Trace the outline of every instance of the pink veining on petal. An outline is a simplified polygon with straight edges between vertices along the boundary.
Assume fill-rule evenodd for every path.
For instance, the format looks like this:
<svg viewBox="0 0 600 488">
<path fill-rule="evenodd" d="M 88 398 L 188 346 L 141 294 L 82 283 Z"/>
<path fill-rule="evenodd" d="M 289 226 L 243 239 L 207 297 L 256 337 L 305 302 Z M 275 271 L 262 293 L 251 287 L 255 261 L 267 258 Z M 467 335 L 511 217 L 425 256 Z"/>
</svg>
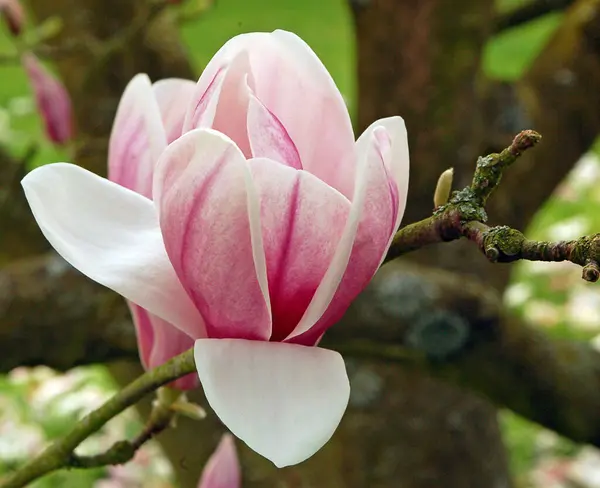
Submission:
<svg viewBox="0 0 600 488">
<path fill-rule="evenodd" d="M 288 32 L 274 31 L 262 45 L 255 43 L 249 47 L 250 62 L 255 82 L 255 94 L 261 101 L 281 122 L 296 146 L 304 169 L 338 190 L 347 197 L 351 198 L 354 184 L 355 162 L 353 157 L 354 145 L 354 135 L 348 110 L 341 94 L 324 66 L 308 45 L 297 36 Z"/>
<path fill-rule="evenodd" d="M 252 93 L 249 93 L 249 100 L 247 124 L 247 128 L 249 140 L 253 157 L 264 157 L 281 163 L 296 169 L 302 169 L 302 165 L 300 159 L 297 149 L 287 131 L 279 119 Z"/>
<path fill-rule="evenodd" d="M 35 55 L 31 53 L 27 53 L 22 56 L 22 62 L 34 92 L 38 111 L 44 123 L 47 137 L 54 143 L 61 145 L 70 141 L 73 135 L 71 100 L 67 91 L 61 82 L 45 68 Z"/>
<path fill-rule="evenodd" d="M 216 111 L 219 97 L 225 77 L 226 71 L 225 67 L 220 67 L 215 73 L 213 77 L 205 88 L 199 83 L 197 84 L 186 114 L 184 120 L 182 131 L 184 133 L 197 128 L 211 127 L 214 121 Z"/>
<path fill-rule="evenodd" d="M 356 184 L 362 186 L 364 195 L 358 227 L 352 246 L 348 262 L 341 276 L 341 280 L 336 288 L 331 301 L 316 322 L 306 331 L 288 339 L 289 342 L 306 345 L 314 345 L 326 330 L 340 319 L 350 304 L 364 288 L 372 278 L 380 265 L 383 254 L 387 251 L 394 229 L 397 213 L 397 202 L 390 188 L 388 173 L 385 162 L 382 158 L 383 152 L 380 143 L 384 138 L 375 136 L 376 128 L 370 128 L 357 143 L 359 158 L 362 153 L 366 159 L 362 164 L 368 165 L 358 175 L 364 175 L 365 180 Z"/>
<path fill-rule="evenodd" d="M 261 203 L 261 221 L 273 322 L 272 341 L 282 341 L 295 327 L 311 300 L 330 262 L 344 227 L 351 203 L 342 195 L 309 173 L 291 168 L 267 159 L 261 158 L 248 161 Z"/>
<path fill-rule="evenodd" d="M 207 130 L 197 130 L 187 133 L 170 145 L 159 162 L 155 182 L 155 197 L 159 206 L 162 231 L 167 251 L 175 270 L 186 290 L 205 320 L 209 337 L 218 338 L 226 337 L 262 340 L 269 339 L 271 332 L 271 320 L 266 289 L 266 277 L 261 278 L 260 263 L 256 261 L 254 246 L 259 245 L 256 234 L 260 234 L 260 224 L 250 218 L 250 179 L 247 164 L 239 149 L 222 134 Z"/>
</svg>

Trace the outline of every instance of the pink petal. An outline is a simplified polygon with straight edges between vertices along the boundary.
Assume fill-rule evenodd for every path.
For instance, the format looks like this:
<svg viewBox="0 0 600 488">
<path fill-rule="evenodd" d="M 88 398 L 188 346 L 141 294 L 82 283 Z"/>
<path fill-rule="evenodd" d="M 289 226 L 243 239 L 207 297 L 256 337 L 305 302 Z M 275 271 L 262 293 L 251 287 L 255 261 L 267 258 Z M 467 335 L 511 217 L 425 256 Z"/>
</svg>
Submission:
<svg viewBox="0 0 600 488">
<path fill-rule="evenodd" d="M 144 74 L 138 74 L 128 84 L 121 98 L 114 121 L 109 142 L 108 167 L 108 176 L 110 180 L 152 199 L 152 183 L 154 167 L 162 151 L 166 148 L 167 142 L 165 131 L 161 118 L 161 114 L 148 76 Z"/>
<path fill-rule="evenodd" d="M 166 134 L 167 142 L 169 144 L 182 135 L 183 124 L 186 113 L 189 107 L 196 87 L 196 83 L 190 80 L 174 78 L 160 80 L 153 84 L 152 88 L 158 104 Z"/>
<path fill-rule="evenodd" d="M 267 159 L 254 159 L 249 161 L 252 175 L 259 195 L 261 207 L 261 221 L 273 322 L 272 340 L 282 340 L 291 332 L 301 319 L 329 265 L 342 234 L 351 204 L 344 196 L 309 173 L 291 168 Z"/>
<path fill-rule="evenodd" d="M 249 97 L 247 124 L 248 136 L 252 154 L 255 157 L 264 157 L 297 169 L 302 169 L 302 164 L 297 149 L 285 128 L 276 116 L 268 110 L 256 96 L 250 92 Z"/>
<path fill-rule="evenodd" d="M 20 35 L 24 24 L 25 14 L 21 2 L 18 0 L 0 0 L 0 12 L 4 19 L 12 35 L 16 36 Z"/>
<path fill-rule="evenodd" d="M 198 488 L 241 488 L 241 471 L 233 437 L 229 434 L 224 434 L 214 453 L 210 457 L 204 469 L 199 483 Z"/>
<path fill-rule="evenodd" d="M 401 180 L 408 179 L 408 164 L 404 123 L 400 117 L 385 120 L 369 127 L 356 143 L 358 166 L 357 179 L 352 207 L 345 231 L 329 268 L 301 322 L 288 339 L 295 343 L 314 345 L 327 328 L 339 320 L 352 301 L 365 287 L 378 269 L 396 231 L 404 208 L 406 193 L 400 194 L 396 182 L 389 177 L 393 170 Z M 406 184 L 402 180 L 401 185 L 406 190 Z"/>
<path fill-rule="evenodd" d="M 151 369 L 163 364 L 170 359 L 192 348 L 194 344 L 194 340 L 171 324 L 156 316 L 139 306 L 128 302 L 136 329 L 140 358 L 145 369 Z M 189 374 L 175 381 L 169 386 L 182 390 L 194 389 L 198 386 L 197 374 Z"/>
<path fill-rule="evenodd" d="M 25 71 L 33 89 L 38 110 L 44 123 L 46 134 L 50 141 L 60 145 L 64 144 L 70 141 L 73 135 L 71 99 L 69 94 L 61 81 L 47 70 L 33 53 L 27 53 L 22 56 L 22 61 Z"/>
<path fill-rule="evenodd" d="M 248 82 L 248 74 L 250 70 L 249 61 L 247 53 L 242 51 L 233 59 L 226 69 L 218 73 L 209 86 L 206 92 L 202 93 L 199 102 L 192 101 L 191 106 L 196 108 L 192 115 L 188 115 L 190 122 L 195 119 L 196 125 L 192 127 L 184 124 L 184 130 L 189 130 L 193 128 L 209 127 L 219 131 L 231 138 L 242 151 L 247 158 L 251 156 L 247 127 L 247 115 L 249 99 Z M 213 119 L 209 120 L 212 113 Z"/>
<path fill-rule="evenodd" d="M 220 95 L 227 70 L 223 67 L 212 74 L 208 84 L 200 83 L 205 80 L 209 77 L 204 75 L 208 71 L 204 71 L 202 79 L 197 83 L 185 116 L 182 133 L 188 132 L 196 128 L 210 128 L 213 124 L 215 117 Z"/>
<path fill-rule="evenodd" d="M 223 423 L 253 450 L 272 461 L 278 468 L 299 463 L 310 457 L 328 441 L 337 427 L 347 406 L 350 389 L 343 359 L 337 352 L 319 348 L 272 342 L 220 339 L 201 339 L 195 342 L 195 359 L 199 377 L 209 404 Z"/>
<path fill-rule="evenodd" d="M 120 294 L 131 301 L 187 332 L 193 337 L 205 337 L 202 319 L 181 284 L 166 253 L 155 207 L 151 200 L 77 166 L 63 163 L 57 163 L 39 167 L 29 173 L 22 181 L 26 197 L 41 230 L 50 243 L 65 260 L 88 277 Z"/>
<path fill-rule="evenodd" d="M 167 251 L 176 272 L 188 293 L 206 321 L 208 336 L 256 339 L 269 339 L 271 327 L 265 260 L 260 227 L 259 205 L 246 160 L 234 143 L 220 132 L 204 129 L 198 129 L 185 134 L 169 146 L 159 161 L 155 178 L 155 199 L 160 210 L 160 221 Z"/>
<path fill-rule="evenodd" d="M 259 49 L 250 50 L 250 61 L 255 82 L 255 91 L 257 96 L 282 123 L 296 146 L 302 162 L 302 167 L 350 198 L 352 194 L 355 168 L 353 156 L 354 135 L 348 110 L 342 96 L 326 68 L 308 45 L 296 35 L 282 30 L 278 30 L 269 35 L 271 48 L 266 55 Z"/>
<path fill-rule="evenodd" d="M 239 35 L 229 41 L 216 53 L 200 77 L 192 106 L 197 107 L 221 69 L 229 70 L 235 64 L 238 79 L 244 66 L 238 61 L 242 52 L 248 59 L 249 84 L 258 98 L 283 126 L 297 149 L 303 168 L 312 173 L 348 197 L 352 196 L 355 167 L 353 156 L 354 137 L 348 111 L 343 99 L 333 80 L 319 59 L 303 40 L 288 32 L 276 31 L 272 33 L 255 33 Z M 185 121 L 188 128 L 200 126 L 192 124 L 196 109 L 192 109 Z M 222 109 L 220 105 L 216 116 L 231 117 L 234 112 Z M 217 96 L 229 104 L 230 96 L 213 93 L 212 97 Z M 247 156 L 245 144 L 232 137 L 242 148 Z M 219 131 L 225 126 L 212 125 Z M 235 124 L 239 122 L 238 115 Z"/>
</svg>

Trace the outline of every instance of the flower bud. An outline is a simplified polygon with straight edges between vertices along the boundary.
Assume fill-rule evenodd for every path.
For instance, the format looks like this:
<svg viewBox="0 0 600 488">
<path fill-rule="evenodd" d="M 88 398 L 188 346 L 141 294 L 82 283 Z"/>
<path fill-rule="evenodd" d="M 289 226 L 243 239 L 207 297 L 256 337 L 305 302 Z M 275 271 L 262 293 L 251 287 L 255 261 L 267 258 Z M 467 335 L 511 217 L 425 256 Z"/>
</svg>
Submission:
<svg viewBox="0 0 600 488">
<path fill-rule="evenodd" d="M 28 53 L 22 56 L 22 63 L 34 92 L 38 112 L 41 116 L 45 127 L 46 136 L 55 144 L 62 145 L 70 141 L 73 135 L 72 124 L 72 110 L 70 96 L 60 80 L 48 71 L 34 54 Z"/>
</svg>

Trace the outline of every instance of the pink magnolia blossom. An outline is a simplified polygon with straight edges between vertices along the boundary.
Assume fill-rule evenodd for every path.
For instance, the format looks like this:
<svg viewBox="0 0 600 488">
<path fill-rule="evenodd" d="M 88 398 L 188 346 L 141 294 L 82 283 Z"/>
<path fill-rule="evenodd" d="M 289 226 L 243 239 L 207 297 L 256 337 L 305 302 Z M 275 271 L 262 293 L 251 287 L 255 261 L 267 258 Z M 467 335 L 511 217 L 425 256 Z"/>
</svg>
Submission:
<svg viewBox="0 0 600 488">
<path fill-rule="evenodd" d="M 147 75 L 140 74 L 133 78 L 126 88 L 119 104 L 109 142 L 108 169 L 108 176 L 110 180 L 152 199 L 152 180 L 155 166 L 162 152 L 169 143 L 181 136 L 185 114 L 196 84 L 192 80 L 170 79 L 162 80 L 152 85 Z M 193 347 L 194 339 L 171 324 L 132 302 L 128 302 L 136 330 L 141 361 L 145 368 L 150 369 L 158 366 L 174 356 Z M 192 373 L 171 383 L 172 387 L 184 390 L 198 387 L 198 376 Z"/>
<path fill-rule="evenodd" d="M 37 109 L 43 120 L 47 137 L 54 143 L 61 145 L 69 142 L 72 137 L 72 113 L 70 96 L 60 80 L 48 71 L 34 54 L 27 53 L 22 56 L 22 63 L 35 95 Z"/>
<path fill-rule="evenodd" d="M 0 0 L 0 12 L 9 30 L 13 36 L 17 36 L 21 34 L 25 19 L 25 15 L 23 7 L 19 0 Z"/>
<path fill-rule="evenodd" d="M 197 488 L 241 488 L 241 470 L 235 447 L 234 441 L 231 435 L 225 433 L 215 451 L 209 459 L 204 469 Z"/>
<path fill-rule="evenodd" d="M 377 120 L 355 141 L 347 108 L 333 80 L 314 52 L 295 34 L 279 31 L 240 35 L 227 42 L 206 67 L 189 100 L 174 96 L 170 108 L 182 102 L 187 108 L 180 135 L 164 119 L 154 88 L 135 89 L 130 110 L 122 109 L 128 122 L 114 132 L 110 148 L 141 156 L 133 176 L 117 163 L 110 171 L 115 184 L 73 165 L 58 163 L 36 169 L 22 181 L 28 200 L 43 233 L 65 259 L 91 278 L 123 295 L 132 303 L 194 338 L 197 373 L 209 404 L 231 432 L 279 467 L 300 463 L 321 448 L 335 431 L 348 404 L 349 384 L 343 360 L 338 353 L 315 346 L 328 328 L 336 323 L 379 268 L 404 212 L 408 181 L 408 147 L 405 126 L 400 116 Z M 157 156 L 147 157 L 138 144 Z"/>
</svg>

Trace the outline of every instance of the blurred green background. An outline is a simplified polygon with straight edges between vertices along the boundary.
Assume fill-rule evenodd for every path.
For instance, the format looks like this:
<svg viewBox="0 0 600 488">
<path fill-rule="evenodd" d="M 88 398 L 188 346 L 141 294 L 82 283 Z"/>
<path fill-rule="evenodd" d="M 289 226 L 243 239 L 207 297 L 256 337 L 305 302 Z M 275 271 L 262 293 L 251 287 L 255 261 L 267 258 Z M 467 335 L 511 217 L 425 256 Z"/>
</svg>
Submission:
<svg viewBox="0 0 600 488">
<path fill-rule="evenodd" d="M 225 41 L 239 33 L 251 31 L 267 31 L 279 28 L 295 31 L 310 44 L 330 70 L 352 110 L 356 95 L 353 28 L 346 0 L 305 0 L 301 2 L 274 0 L 219 0 L 216 6 L 203 16 L 185 25 L 182 34 L 199 73 L 202 67 Z M 0 473 L 22 462 L 48 440 L 60 435 L 70 426 L 75 415 L 81 415 L 110 395 L 113 385 L 102 367 L 77 368 L 66 375 L 59 375 L 45 368 L 19 369 L 0 379 Z M 514 280 L 506 295 L 507 304 L 517 313 L 536 322 L 556 336 L 592 340 L 600 334 L 597 318 L 600 310 L 600 293 L 579 279 L 579 270 L 569 264 L 525 264 L 514 265 Z M 521 486 L 552 487 L 552 476 L 560 476 L 565 467 L 583 473 L 578 486 L 593 487 L 589 480 L 600 477 L 600 458 L 595 451 L 575 445 L 508 412 L 502 412 L 502 422 L 505 439 L 510 453 L 513 471 Z M 534 238 L 563 239 L 600 230 L 600 213 L 595 211 L 600 195 L 595 189 L 600 181 L 600 165 L 595 151 L 584 157 L 535 220 L 528 232 Z M 45 141 L 26 79 L 17 63 L 0 64 L 0 143 L 7 146 L 16 154 L 23 154 L 32 143 L 39 144 L 40 150 L 32 164 L 36 165 L 68 159 L 67 152 L 58 151 Z M 561 14 L 549 14 L 540 19 L 497 36 L 486 46 L 483 69 L 490 77 L 507 80 L 519 79 L 561 21 Z M 124 467 L 55 474 L 31 485 L 38 488 L 62 487 L 69 488 L 93 487 L 98 488 L 142 486 L 152 488 L 169 487 L 169 465 L 160 456 L 156 447 L 151 444 L 137 455 L 136 462 Z M 94 452 L 135 431 L 140 426 L 134 415 L 129 413 L 111 423 L 98 435 L 85 443 L 82 450 Z M 9 54 L 15 50 L 5 32 L 0 32 L 0 52 Z M 505 10 L 520 5 L 525 0 L 499 0 L 498 9 Z M 190 0 L 183 8 L 194 8 L 194 1 Z"/>
</svg>

